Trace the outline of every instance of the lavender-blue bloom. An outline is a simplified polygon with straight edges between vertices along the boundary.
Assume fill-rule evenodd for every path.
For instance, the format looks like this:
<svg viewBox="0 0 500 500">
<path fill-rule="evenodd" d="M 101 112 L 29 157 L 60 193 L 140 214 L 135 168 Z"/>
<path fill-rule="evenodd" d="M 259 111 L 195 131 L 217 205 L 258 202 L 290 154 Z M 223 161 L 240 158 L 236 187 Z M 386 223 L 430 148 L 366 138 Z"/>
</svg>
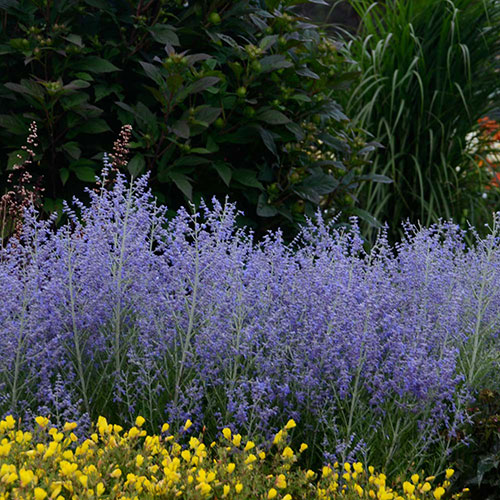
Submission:
<svg viewBox="0 0 500 500">
<path fill-rule="evenodd" d="M 66 208 L 69 223 L 55 230 L 52 221 L 40 222 L 34 210 L 28 211 L 21 241 L 12 240 L 0 254 L 0 414 L 12 413 L 30 419 L 36 414 L 53 415 L 58 419 L 78 419 L 86 426 L 100 414 L 130 424 L 141 413 L 155 429 L 165 420 L 180 426 L 190 417 L 198 428 L 205 424 L 214 430 L 228 424 L 242 432 L 270 435 L 290 418 L 297 420 L 296 439 L 312 437 L 328 459 L 361 456 L 377 461 L 371 450 L 386 450 L 383 465 L 400 463 L 422 455 L 445 435 L 452 435 L 465 418 L 465 406 L 475 388 L 488 381 L 498 363 L 498 334 L 500 327 L 500 249 L 496 232 L 467 250 L 463 231 L 448 221 L 420 230 L 406 223 L 406 237 L 393 249 L 382 231 L 374 248 L 367 254 L 355 223 L 352 232 L 333 228 L 319 217 L 307 224 L 292 245 L 285 245 L 278 231 L 255 243 L 251 232 L 236 228 L 236 206 L 212 200 L 213 209 L 202 203 L 198 212 L 180 210 L 174 219 L 168 221 L 165 207 L 157 207 L 148 190 L 146 176 L 130 185 L 119 175 L 112 189 L 92 193 L 89 207 L 77 202 Z"/>
</svg>

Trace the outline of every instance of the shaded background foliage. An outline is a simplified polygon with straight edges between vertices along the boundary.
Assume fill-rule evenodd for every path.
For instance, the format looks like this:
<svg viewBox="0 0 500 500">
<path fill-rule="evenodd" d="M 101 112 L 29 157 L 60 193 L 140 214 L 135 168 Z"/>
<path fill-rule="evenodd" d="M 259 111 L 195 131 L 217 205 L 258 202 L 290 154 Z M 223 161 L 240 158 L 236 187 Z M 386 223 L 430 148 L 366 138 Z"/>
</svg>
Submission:
<svg viewBox="0 0 500 500">
<path fill-rule="evenodd" d="M 83 1 L 37 2 L 30 0 L 3 0 L 0 40 L 1 69 L 0 74 L 0 139 L 3 178 L 16 161 L 30 121 L 35 119 L 40 131 L 39 173 L 45 188 L 44 209 L 49 212 L 62 207 L 62 200 L 81 193 L 84 184 L 93 182 L 103 151 L 109 151 L 113 136 L 122 124 L 131 123 L 134 128 L 128 174 L 135 176 L 151 170 L 151 183 L 156 196 L 174 210 L 189 200 L 199 203 L 201 198 L 230 196 L 248 216 L 243 221 L 261 232 L 279 225 L 291 229 L 307 215 L 311 216 L 319 205 L 370 219 L 356 204 L 353 193 L 360 183 L 389 180 L 366 171 L 368 156 L 377 144 L 368 143 L 364 131 L 353 127 L 334 98 L 356 75 L 346 70 L 346 61 L 338 43 L 294 10 L 297 1 L 251 1 L 139 2 L 87 0 Z"/>
</svg>

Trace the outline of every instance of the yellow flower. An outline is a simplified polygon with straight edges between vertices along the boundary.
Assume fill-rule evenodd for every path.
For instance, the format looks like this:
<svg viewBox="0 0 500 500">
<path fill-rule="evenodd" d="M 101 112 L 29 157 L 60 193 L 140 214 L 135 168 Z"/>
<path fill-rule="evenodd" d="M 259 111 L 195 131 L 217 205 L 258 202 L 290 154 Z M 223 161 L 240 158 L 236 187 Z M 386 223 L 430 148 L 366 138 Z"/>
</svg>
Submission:
<svg viewBox="0 0 500 500">
<path fill-rule="evenodd" d="M 168 423 L 164 423 L 162 427 L 161 432 L 164 433 L 168 431 L 170 427 Z"/>
<path fill-rule="evenodd" d="M 45 428 L 49 423 L 49 419 L 45 417 L 39 416 L 35 418 L 35 422 L 42 428 Z"/>
<path fill-rule="evenodd" d="M 273 444 L 279 444 L 281 442 L 283 434 L 283 432 L 281 429 L 275 436 L 273 442 Z"/>
<path fill-rule="evenodd" d="M 45 490 L 41 488 L 37 487 L 34 490 L 34 496 L 35 500 L 44 500 L 47 496 L 47 494 Z"/>
<path fill-rule="evenodd" d="M 235 490 L 238 495 L 241 491 L 242 491 L 243 487 L 242 483 L 240 482 L 238 482 L 235 486 Z"/>
<path fill-rule="evenodd" d="M 284 474 L 279 474 L 276 479 L 276 483 L 275 481 L 276 486 L 280 489 L 282 489 L 286 488 L 287 484 L 286 482 L 286 478 Z"/>
<path fill-rule="evenodd" d="M 268 493 L 267 497 L 269 500 L 274 499 L 277 495 L 277 490 L 273 488 L 271 488 Z"/>
<path fill-rule="evenodd" d="M 294 420 L 292 419 L 290 419 L 287 423 L 284 428 L 287 430 L 289 430 L 296 427 L 296 424 Z"/>
<path fill-rule="evenodd" d="M 323 478 L 324 477 L 328 477 L 331 473 L 332 472 L 331 468 L 327 466 L 323 466 L 322 471 Z"/>
<path fill-rule="evenodd" d="M 140 454 L 139 453 L 136 457 L 136 465 L 137 467 L 141 467 L 144 462 L 144 457 Z"/>
<path fill-rule="evenodd" d="M 184 431 L 187 431 L 192 425 L 192 423 L 190 419 L 188 419 L 185 424 L 184 427 Z"/>
<path fill-rule="evenodd" d="M 104 493 L 105 489 L 104 484 L 101 482 L 99 482 L 96 487 L 96 492 L 98 496 L 102 495 Z"/>
<path fill-rule="evenodd" d="M 445 489 L 441 487 L 439 487 L 434 490 L 433 495 L 436 500 L 440 500 L 441 498 L 445 493 Z"/>
<path fill-rule="evenodd" d="M 429 482 L 425 482 L 420 489 L 421 492 L 425 493 L 431 490 L 432 487 L 431 486 Z"/>
<path fill-rule="evenodd" d="M 264 460 L 266 457 L 266 453 L 263 451 L 262 450 L 259 454 L 259 458 L 262 460 Z"/>
<path fill-rule="evenodd" d="M 248 441 L 245 446 L 244 449 L 244 451 L 248 451 L 254 448 L 255 446 L 254 442 L 250 441 Z"/>
<path fill-rule="evenodd" d="M 257 458 L 254 454 L 250 454 L 245 460 L 244 462 L 247 466 L 248 465 L 252 463 L 257 460 Z"/>
<path fill-rule="evenodd" d="M 223 497 L 227 497 L 230 492 L 230 485 L 224 485 L 223 490 Z"/>
<path fill-rule="evenodd" d="M 287 446 L 283 451 L 282 453 L 282 457 L 285 458 L 293 458 L 294 454 L 292 449 L 291 448 Z"/>
<path fill-rule="evenodd" d="M 415 490 L 415 485 L 407 481 L 406 480 L 403 484 L 403 489 L 404 493 L 409 494 L 407 495 L 412 495 Z"/>
<path fill-rule="evenodd" d="M 411 477 L 412 482 L 416 485 L 418 484 L 419 480 L 419 475 L 417 474 L 413 474 Z"/>
<path fill-rule="evenodd" d="M 290 494 L 286 494 L 283 498 L 283 500 L 292 500 L 292 496 Z"/>
<path fill-rule="evenodd" d="M 358 462 L 357 462 L 353 464 L 353 469 L 354 467 L 355 472 L 359 474 L 363 472 L 363 467 L 362 463 Z"/>
<path fill-rule="evenodd" d="M 84 488 L 87 488 L 88 482 L 88 477 L 85 475 L 83 474 L 79 476 L 78 479 Z"/>
<path fill-rule="evenodd" d="M 355 484 L 354 488 L 356 492 L 357 492 L 360 497 L 362 497 L 364 492 L 363 488 L 360 485 L 356 484 Z"/>
<path fill-rule="evenodd" d="M 65 432 L 69 432 L 72 431 L 77 428 L 78 424 L 75 422 L 68 422 L 64 425 L 63 429 Z"/>
<path fill-rule="evenodd" d="M 235 464 L 233 463 L 229 463 L 227 467 L 227 471 L 230 475 L 235 469 Z"/>
<path fill-rule="evenodd" d="M 110 475 L 112 476 L 110 477 L 116 478 L 116 479 L 121 477 L 122 473 L 123 472 L 119 469 L 121 468 L 116 468 Z"/>
<path fill-rule="evenodd" d="M 349 472 L 351 471 L 351 467 L 350 463 L 346 462 L 345 464 L 344 462 L 344 469 L 348 472 Z"/>
<path fill-rule="evenodd" d="M 231 440 L 231 430 L 227 427 L 222 430 L 223 435 L 227 440 Z"/>
<path fill-rule="evenodd" d="M 450 479 L 453 475 L 455 471 L 453 471 L 455 470 L 450 468 L 446 470 L 446 479 Z"/>
<path fill-rule="evenodd" d="M 145 422 L 145 418 L 141 416 L 138 416 L 135 421 L 135 425 L 138 427 L 141 427 Z"/>
<path fill-rule="evenodd" d="M 315 472 L 309 469 L 306 473 L 306 477 L 309 479 L 313 478 L 315 476 Z"/>
<path fill-rule="evenodd" d="M 233 443 L 235 446 L 239 446 L 242 438 L 240 434 L 235 434 L 233 438 Z"/>
<path fill-rule="evenodd" d="M 299 452 L 301 453 L 308 449 L 308 445 L 304 443 L 302 443 L 300 447 Z"/>
<path fill-rule="evenodd" d="M 33 481 L 35 476 L 34 475 L 33 471 L 22 468 L 19 472 L 19 475 L 21 483 L 22 487 L 26 486 Z"/>
</svg>

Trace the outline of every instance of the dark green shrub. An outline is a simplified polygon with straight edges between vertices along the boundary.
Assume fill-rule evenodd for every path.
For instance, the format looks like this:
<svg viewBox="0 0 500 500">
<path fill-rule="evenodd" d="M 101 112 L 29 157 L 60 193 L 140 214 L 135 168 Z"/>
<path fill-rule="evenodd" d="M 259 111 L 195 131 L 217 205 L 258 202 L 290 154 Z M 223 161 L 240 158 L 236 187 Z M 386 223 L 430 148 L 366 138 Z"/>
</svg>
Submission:
<svg viewBox="0 0 500 500">
<path fill-rule="evenodd" d="M 469 444 L 467 448 L 462 447 L 459 452 L 453 458 L 457 463 L 457 469 L 459 476 L 459 483 L 470 488 L 474 498 L 485 500 L 493 500 L 498 497 L 498 492 L 500 488 L 500 392 L 493 390 L 485 389 L 480 392 L 475 405 L 469 409 L 472 416 L 471 422 L 465 430 Z"/>
<path fill-rule="evenodd" d="M 362 185 L 357 192 L 361 204 L 382 222 L 387 221 L 390 227 L 397 227 L 400 221 L 409 217 L 414 223 L 418 220 L 427 225 L 441 217 L 452 218 L 464 225 L 467 219 L 480 228 L 491 215 L 482 200 L 483 188 L 490 181 L 467 150 L 466 135 L 474 129 L 479 118 L 486 115 L 499 102 L 498 71 L 500 4 L 494 0 L 430 0 L 373 2 L 366 0 L 351 0 L 352 4 L 362 19 L 360 35 L 348 43 L 346 54 L 353 62 L 352 68 L 361 72 L 360 82 L 343 98 L 347 113 L 358 125 L 370 130 L 385 148 L 379 151 L 373 164 L 374 171 L 384 174 L 394 180 L 393 184 Z"/>
<path fill-rule="evenodd" d="M 8 163 L 1 163 L 3 171 L 11 167 L 31 119 L 38 122 L 42 152 L 38 158 L 46 189 L 45 208 L 50 210 L 94 180 L 104 151 L 109 151 L 114 131 L 127 122 L 133 124 L 132 156 L 127 168 L 133 176 L 150 170 L 153 191 L 173 209 L 189 200 L 229 195 L 249 217 L 245 222 L 265 229 L 281 224 L 295 225 L 320 207 L 370 217 L 356 207 L 352 191 L 363 181 L 388 179 L 366 174 L 367 156 L 376 144 L 366 144 L 364 132 L 353 127 L 333 97 L 336 89 L 345 88 L 353 75 L 344 70 L 346 63 L 337 43 L 325 36 L 317 27 L 293 13 L 294 1 L 228 1 L 154 2 L 88 0 L 62 1 L 54 4 L 22 0 L 4 0 L 0 38 L 0 104 L 0 142 L 3 152 L 10 151 Z"/>
</svg>

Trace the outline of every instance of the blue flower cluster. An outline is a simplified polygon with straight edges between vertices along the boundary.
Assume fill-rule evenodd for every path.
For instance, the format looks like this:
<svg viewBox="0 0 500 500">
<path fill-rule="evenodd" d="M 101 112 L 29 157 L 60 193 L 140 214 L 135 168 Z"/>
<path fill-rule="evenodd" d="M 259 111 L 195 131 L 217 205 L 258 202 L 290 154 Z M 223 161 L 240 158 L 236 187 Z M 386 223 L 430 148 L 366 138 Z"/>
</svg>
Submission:
<svg viewBox="0 0 500 500">
<path fill-rule="evenodd" d="M 23 236 L 0 251 L 0 414 L 12 413 L 29 420 L 34 415 L 52 415 L 53 422 L 75 420 L 85 424 L 101 415 L 121 422 L 133 422 L 138 413 L 152 423 L 184 423 L 187 418 L 213 429 L 228 425 L 250 434 L 270 435 L 291 417 L 297 421 L 297 439 L 313 432 L 316 448 L 338 459 L 371 458 L 373 450 L 385 450 L 386 465 L 410 457 L 418 462 L 433 443 L 448 453 L 452 435 L 465 417 L 465 406 L 475 387 L 484 383 L 498 365 L 500 317 L 500 247 L 495 225 L 491 235 L 466 249 L 463 230 L 446 221 L 426 229 L 405 225 L 406 237 L 393 248 L 382 233 L 370 253 L 364 250 L 359 232 L 334 229 L 320 218 L 309 222 L 291 245 L 285 245 L 278 231 L 255 243 L 251 231 L 236 228 L 236 206 L 212 201 L 213 209 L 202 204 L 199 212 L 181 210 L 169 221 L 165 207 L 158 207 L 147 189 L 147 177 L 130 184 L 119 175 L 112 189 L 92 192 L 89 207 L 75 200 L 73 209 L 66 207 L 68 223 L 54 230 L 52 220 L 40 222 L 34 209 L 26 213 Z"/>
</svg>

